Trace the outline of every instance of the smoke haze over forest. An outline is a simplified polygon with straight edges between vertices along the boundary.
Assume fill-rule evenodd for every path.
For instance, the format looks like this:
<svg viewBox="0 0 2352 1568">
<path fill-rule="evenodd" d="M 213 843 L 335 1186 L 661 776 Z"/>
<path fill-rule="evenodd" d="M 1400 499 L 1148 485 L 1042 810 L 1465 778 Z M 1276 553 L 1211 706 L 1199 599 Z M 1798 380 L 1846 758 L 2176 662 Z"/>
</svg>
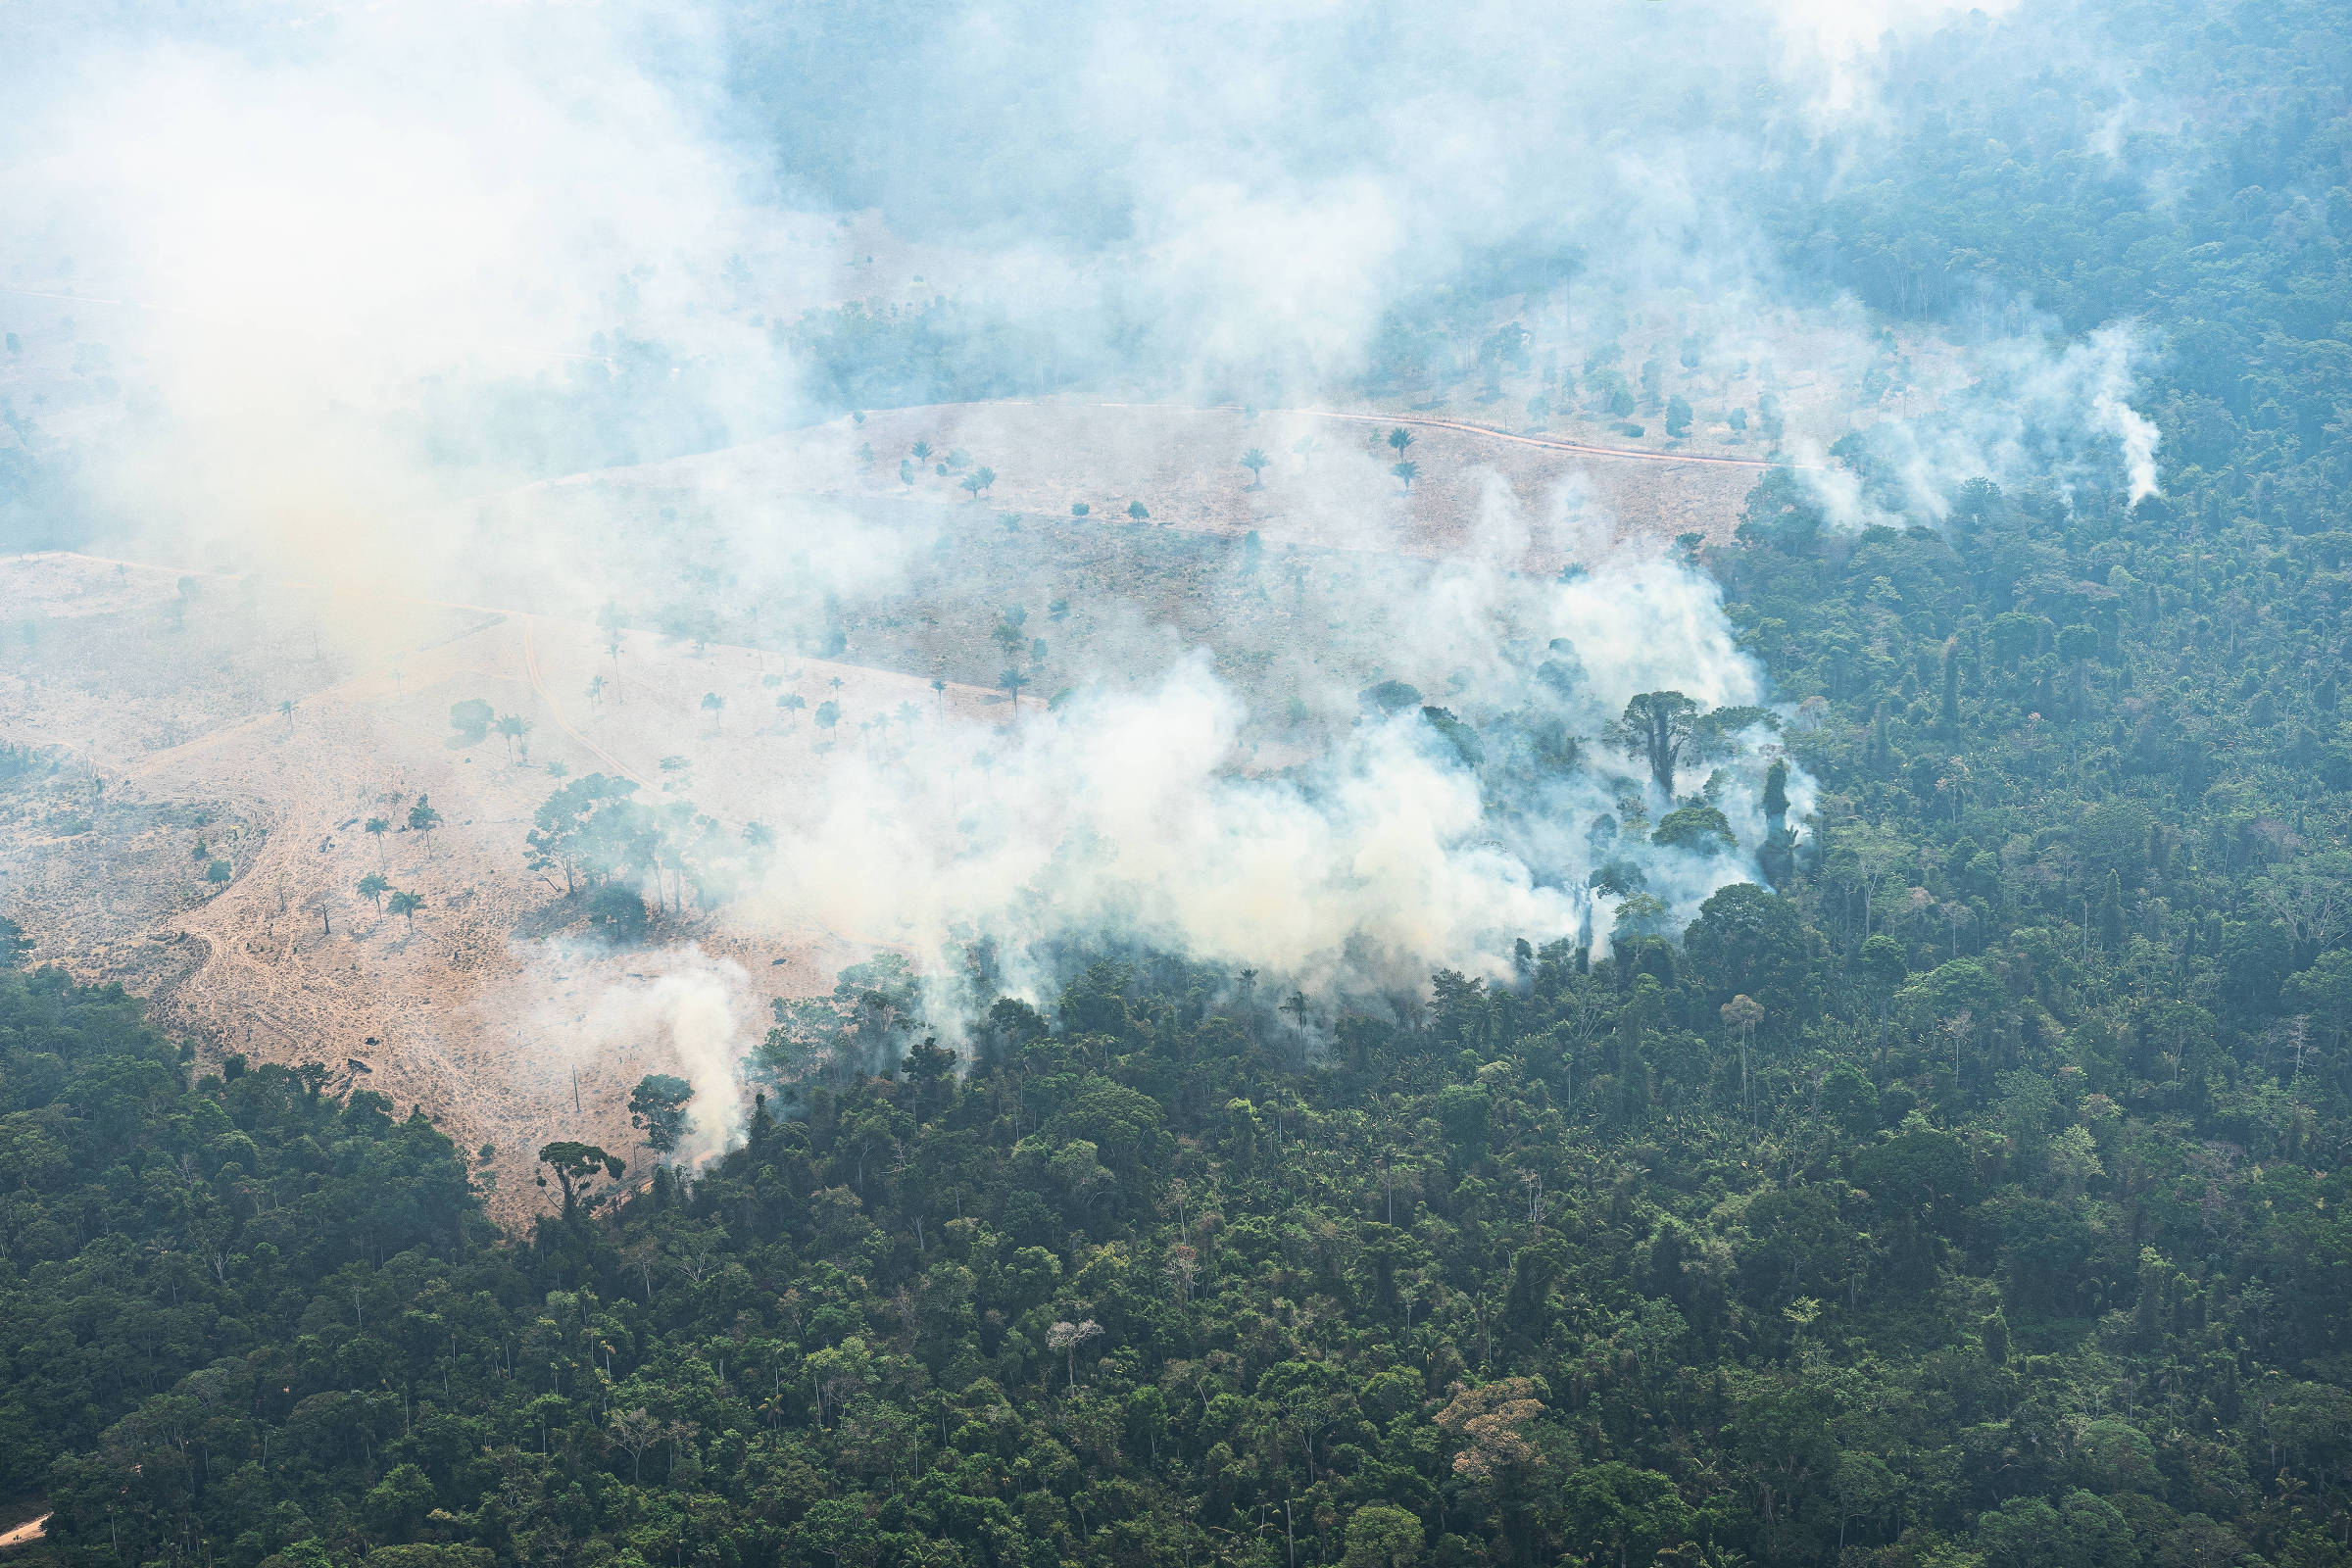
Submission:
<svg viewBox="0 0 2352 1568">
<path fill-rule="evenodd" d="M 741 600 L 893 597 L 930 539 L 808 497 L 710 494 L 691 522 L 608 518 L 486 526 L 480 499 L 517 482 L 728 446 L 838 417 L 847 405 L 1046 394 L 1318 408 L 1433 382 L 1508 309 L 1573 350 L 1665 323 L 1699 365 L 1871 353 L 1872 326 L 1786 223 L 1786 208 L 1857 180 L 1934 29 L 1958 26 L 1985 72 L 2013 63 L 2020 29 L 1934 7 L 1688 16 L 1658 5 L 1602 9 L 1568 31 L 1527 28 L 1518 8 L 1200 8 L 1150 18 L 1072 7 L 912 7 L 890 13 L 639 8 L 422 7 L 235 8 L 168 22 L 57 10 L 29 25 L 7 159 L 6 314 L 31 340 L 68 338 L 77 397 L 16 408 L 14 538 L 168 564 L 580 616 L 605 604 L 644 625 L 659 572 L 688 560 Z M 792 825 L 771 893 L 925 951 L 1028 907 L 1032 936 L 1100 930 L 1239 959 L 1244 946 L 1289 970 L 1504 961 L 1503 931 L 1595 939 L 1584 836 L 1631 776 L 1603 768 L 1572 803 L 1386 729 L 1351 725 L 1352 693 L 1388 672 L 1429 684 L 1475 722 L 1524 710 L 1546 643 L 1573 643 L 1592 684 L 1559 720 L 1591 742 L 1635 691 L 1674 687 L 1718 703 L 1770 703 L 1769 682 L 1733 645 L 1710 589 L 1605 512 L 1565 530 L 1541 513 L 1580 507 L 1573 484 L 1535 510 L 1502 496 L 1476 509 L 1476 557 L 1407 587 L 1406 638 L 1376 663 L 1339 659 L 1292 697 L 1330 719 L 1279 779 L 1227 777 L 1248 711 L 1185 637 L 1121 636 L 1054 681 L 1087 692 L 1027 734 L 928 736 L 827 802 L 757 800 L 745 815 Z M 2124 317 L 2069 348 L 2042 303 L 1984 285 L 1967 302 L 1950 394 L 1889 430 L 1904 503 L 1935 514 L 1956 479 L 2044 464 L 2130 468 L 2135 495 L 2154 489 L 2154 429 L 2129 406 L 2141 333 Z M 1887 514 L 1806 434 L 1789 444 L 1835 517 L 1850 528 Z M 1533 538 L 1595 574 L 1587 588 L 1513 580 Z M 1759 752 L 1726 779 L 1730 815 L 1758 833 Z M 1680 918 L 1732 867 L 1659 868 Z M 2124 126 L 2170 112 L 2123 83 L 2101 114 Z M 1282 888 L 1229 906 L 1247 861 Z M 2134 169 L 2116 140 L 2117 178 L 2161 181 L 2161 160 Z M 1123 802 L 1112 775 L 1148 778 L 1159 795 Z M 1006 757 L 952 784 L 976 745 Z M 1160 766 L 1127 766 L 1143 742 L 1168 751 Z M 1395 929 L 1364 907 L 1414 910 Z M 963 809 L 1002 824 L 977 840 Z"/>
</svg>

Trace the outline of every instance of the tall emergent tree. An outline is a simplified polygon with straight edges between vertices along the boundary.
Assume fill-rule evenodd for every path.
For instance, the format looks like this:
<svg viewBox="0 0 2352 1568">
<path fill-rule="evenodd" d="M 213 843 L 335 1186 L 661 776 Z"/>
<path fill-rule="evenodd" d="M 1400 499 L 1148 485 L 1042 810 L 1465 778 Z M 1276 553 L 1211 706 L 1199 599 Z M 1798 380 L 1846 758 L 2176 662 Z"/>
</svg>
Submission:
<svg viewBox="0 0 2352 1568">
<path fill-rule="evenodd" d="M 1631 699 L 1609 733 L 1609 740 L 1626 754 L 1645 760 L 1658 791 L 1670 802 L 1673 798 L 1678 765 L 1693 743 L 1695 725 L 1700 712 L 1699 703 L 1678 691 L 1666 690 L 1640 694 Z"/>
<path fill-rule="evenodd" d="M 696 1093 L 692 1085 L 684 1079 L 670 1074 L 650 1074 L 643 1077 L 632 1092 L 628 1104 L 630 1124 L 641 1131 L 645 1144 L 661 1155 L 673 1152 L 694 1123 L 685 1108 Z"/>
</svg>

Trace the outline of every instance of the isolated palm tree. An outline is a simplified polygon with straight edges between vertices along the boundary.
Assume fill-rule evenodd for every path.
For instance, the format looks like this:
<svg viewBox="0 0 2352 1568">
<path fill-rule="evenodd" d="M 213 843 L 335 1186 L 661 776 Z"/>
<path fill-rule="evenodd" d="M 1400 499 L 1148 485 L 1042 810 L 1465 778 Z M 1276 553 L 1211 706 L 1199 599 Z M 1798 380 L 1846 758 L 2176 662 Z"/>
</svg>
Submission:
<svg viewBox="0 0 2352 1568">
<path fill-rule="evenodd" d="M 1387 438 L 1387 444 L 1396 451 L 1400 459 L 1415 439 L 1411 432 L 1401 426 L 1394 427 Z"/>
<path fill-rule="evenodd" d="M 379 870 L 384 866 L 384 853 L 383 840 L 391 825 L 387 819 L 379 816 L 372 816 L 368 819 L 364 830 L 376 839 L 379 853 Z"/>
<path fill-rule="evenodd" d="M 1262 450 L 1252 446 L 1239 459 L 1240 465 L 1250 470 L 1252 474 L 1252 483 L 1249 488 L 1254 490 L 1263 488 L 1262 471 L 1268 465 L 1270 461 Z"/>
<path fill-rule="evenodd" d="M 426 796 L 420 794 L 408 815 L 409 828 L 425 834 L 428 858 L 431 855 L 431 834 L 444 820 L 441 813 L 430 806 Z"/>
</svg>

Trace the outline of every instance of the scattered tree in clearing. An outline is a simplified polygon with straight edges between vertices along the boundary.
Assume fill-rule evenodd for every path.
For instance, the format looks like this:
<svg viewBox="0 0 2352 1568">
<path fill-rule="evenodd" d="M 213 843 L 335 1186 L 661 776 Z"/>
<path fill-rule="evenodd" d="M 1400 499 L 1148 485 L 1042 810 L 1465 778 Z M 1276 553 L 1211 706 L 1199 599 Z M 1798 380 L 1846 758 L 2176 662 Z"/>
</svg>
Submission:
<svg viewBox="0 0 2352 1568">
<path fill-rule="evenodd" d="M 1252 446 L 1239 459 L 1240 465 L 1252 472 L 1252 482 L 1248 488 L 1254 490 L 1263 489 L 1262 472 L 1270 461 L 1261 449 Z"/>
<path fill-rule="evenodd" d="M 1392 466 L 1391 470 L 1393 474 L 1400 479 L 1405 490 L 1409 492 L 1413 481 L 1418 475 L 1420 471 L 1417 464 L 1410 461 L 1400 461 Z"/>
<path fill-rule="evenodd" d="M 1017 658 L 1028 638 L 1025 630 L 1026 611 L 1023 607 L 1013 606 L 1002 612 L 999 623 L 990 633 L 991 639 L 1007 658 Z"/>
<path fill-rule="evenodd" d="M 1387 438 L 1387 444 L 1395 450 L 1400 459 L 1408 448 L 1414 443 L 1415 438 L 1410 431 L 1401 426 L 1393 427 Z"/>
<path fill-rule="evenodd" d="M 420 795 L 408 813 L 408 824 L 411 830 L 420 832 L 425 835 L 428 859 L 432 854 L 431 835 L 444 821 L 442 813 L 430 807 L 426 796 Z"/>
<path fill-rule="evenodd" d="M 1029 677 L 1024 674 L 1017 665 L 1008 665 L 998 675 L 998 685 L 1011 699 L 1013 715 L 1017 718 L 1019 690 L 1029 683 Z"/>
<path fill-rule="evenodd" d="M 281 716 L 285 718 L 290 728 L 297 704 L 291 699 L 284 699 L 280 703 L 277 710 Z"/>
<path fill-rule="evenodd" d="M 1131 519 L 1138 521 L 1147 520 L 1151 514 L 1140 500 L 1131 501 L 1126 513 Z"/>
<path fill-rule="evenodd" d="M 984 492 L 993 488 L 994 481 L 997 476 L 995 470 L 991 467 L 984 466 L 975 470 L 973 477 L 977 480 L 980 491 Z"/>
<path fill-rule="evenodd" d="M 690 1082 L 670 1074 L 650 1074 L 641 1079 L 628 1101 L 629 1122 L 643 1133 L 645 1144 L 659 1154 L 666 1154 L 675 1150 L 684 1135 L 693 1127 L 693 1121 L 684 1108 L 696 1093 Z"/>
<path fill-rule="evenodd" d="M 424 906 L 424 901 L 419 895 L 409 891 L 395 891 L 390 894 L 387 905 L 388 912 L 405 918 L 409 930 L 413 933 L 414 913 Z"/>
<path fill-rule="evenodd" d="M 788 715 L 787 729 L 797 726 L 797 714 L 808 707 L 806 700 L 798 694 L 788 692 L 777 697 L 775 705 L 780 711 Z"/>
<path fill-rule="evenodd" d="M 699 708 L 710 715 L 715 728 L 720 726 L 722 713 L 725 704 L 724 699 L 714 692 L 707 692 L 700 701 Z"/>
<path fill-rule="evenodd" d="M 365 822 L 365 831 L 374 838 L 378 846 L 379 859 L 379 870 L 384 866 L 384 837 L 390 830 L 391 824 L 386 818 L 379 816 L 371 816 Z"/>
<path fill-rule="evenodd" d="M 372 906 L 380 912 L 382 896 L 391 890 L 391 885 L 384 876 L 376 872 L 369 872 L 360 879 L 357 889 L 361 896 L 368 898 Z"/>
</svg>

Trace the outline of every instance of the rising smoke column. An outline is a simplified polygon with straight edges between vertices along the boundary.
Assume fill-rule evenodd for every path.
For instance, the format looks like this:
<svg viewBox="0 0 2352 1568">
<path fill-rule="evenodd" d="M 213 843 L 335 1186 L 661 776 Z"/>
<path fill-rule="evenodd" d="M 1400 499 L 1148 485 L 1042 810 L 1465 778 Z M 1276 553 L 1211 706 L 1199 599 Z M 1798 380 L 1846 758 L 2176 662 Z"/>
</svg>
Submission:
<svg viewBox="0 0 2352 1568">
<path fill-rule="evenodd" d="M 1396 654 L 1468 676 L 1458 692 L 1365 712 L 1308 760 L 1269 776 L 1243 766 L 1244 703 L 1195 651 L 1138 686 L 1088 688 L 1057 709 L 1002 728 L 952 720 L 894 756 L 843 756 L 833 786 L 814 801 L 772 800 L 763 818 L 783 833 L 766 898 L 864 939 L 903 946 L 928 962 L 956 940 L 993 939 L 1015 987 L 1039 995 L 1053 982 L 1033 956 L 1074 945 L 1156 949 L 1237 967 L 1257 966 L 1299 984 L 1376 996 L 1411 987 L 1435 965 L 1506 973 L 1512 942 L 1595 939 L 1604 953 L 1615 895 L 1593 895 L 1594 825 L 1634 794 L 1654 817 L 1675 807 L 1599 738 L 1633 694 L 1673 686 L 1710 707 L 1752 705 L 1767 696 L 1759 670 L 1736 647 L 1712 583 L 1660 561 L 1625 561 L 1570 583 L 1527 582 L 1471 563 L 1441 569 L 1413 614 L 1425 646 Z M 1745 848 L 1715 853 L 1642 845 L 1629 828 L 1608 857 L 1639 865 L 1677 930 L 1721 884 L 1752 878 L 1769 732 L 1759 731 L 1729 757 L 1684 775 L 1677 793 L 1695 793 L 1711 780 Z M 1523 765 L 1504 754 L 1504 735 L 1535 722 L 1572 740 L 1574 760 Z M 1809 803 L 1810 782 L 1797 772 L 1791 792 Z"/>
</svg>

